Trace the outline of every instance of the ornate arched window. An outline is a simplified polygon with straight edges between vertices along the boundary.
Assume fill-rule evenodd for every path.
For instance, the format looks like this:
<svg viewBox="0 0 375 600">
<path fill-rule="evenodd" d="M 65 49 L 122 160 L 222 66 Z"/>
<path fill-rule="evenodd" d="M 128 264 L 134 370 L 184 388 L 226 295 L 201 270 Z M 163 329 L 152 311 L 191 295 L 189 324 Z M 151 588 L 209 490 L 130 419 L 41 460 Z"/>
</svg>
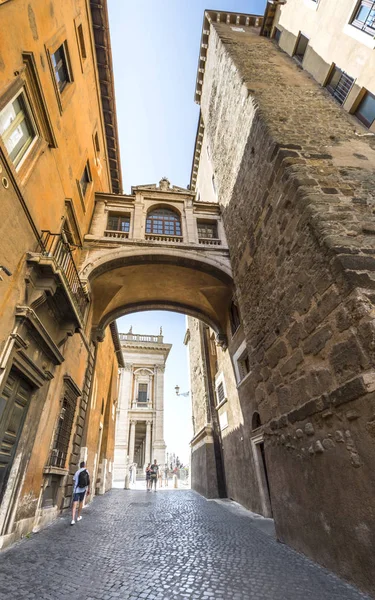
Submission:
<svg viewBox="0 0 375 600">
<path fill-rule="evenodd" d="M 173 236 L 181 236 L 181 222 L 178 214 L 172 210 L 165 208 L 157 208 L 157 209 L 150 211 L 147 216 L 146 225 L 146 234 L 153 234 Z"/>
</svg>

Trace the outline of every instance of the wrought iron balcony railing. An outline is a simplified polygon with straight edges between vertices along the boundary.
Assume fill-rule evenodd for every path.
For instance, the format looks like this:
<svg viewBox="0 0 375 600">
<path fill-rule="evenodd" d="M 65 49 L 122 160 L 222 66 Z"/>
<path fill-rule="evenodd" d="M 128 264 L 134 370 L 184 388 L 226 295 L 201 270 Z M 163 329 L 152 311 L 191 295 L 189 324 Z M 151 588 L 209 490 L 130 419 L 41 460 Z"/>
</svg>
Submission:
<svg viewBox="0 0 375 600">
<path fill-rule="evenodd" d="M 70 291 L 75 304 L 83 321 L 89 300 L 81 282 L 69 243 L 64 238 L 62 234 L 56 234 L 43 229 L 40 241 L 40 247 L 42 255 L 46 257 L 53 258 L 56 264 L 59 268 L 64 279 L 67 287 Z"/>
</svg>

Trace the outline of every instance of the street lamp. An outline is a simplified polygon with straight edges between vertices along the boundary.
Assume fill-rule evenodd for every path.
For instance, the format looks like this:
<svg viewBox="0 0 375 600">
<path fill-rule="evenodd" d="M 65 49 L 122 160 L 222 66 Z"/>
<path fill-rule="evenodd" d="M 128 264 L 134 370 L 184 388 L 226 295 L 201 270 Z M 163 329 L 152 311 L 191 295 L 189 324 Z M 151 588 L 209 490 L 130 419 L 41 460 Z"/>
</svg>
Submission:
<svg viewBox="0 0 375 600">
<path fill-rule="evenodd" d="M 180 388 L 177 384 L 175 387 L 176 395 L 179 396 L 183 397 L 187 397 L 191 394 L 190 393 L 189 391 L 184 393 L 180 393 Z"/>
</svg>

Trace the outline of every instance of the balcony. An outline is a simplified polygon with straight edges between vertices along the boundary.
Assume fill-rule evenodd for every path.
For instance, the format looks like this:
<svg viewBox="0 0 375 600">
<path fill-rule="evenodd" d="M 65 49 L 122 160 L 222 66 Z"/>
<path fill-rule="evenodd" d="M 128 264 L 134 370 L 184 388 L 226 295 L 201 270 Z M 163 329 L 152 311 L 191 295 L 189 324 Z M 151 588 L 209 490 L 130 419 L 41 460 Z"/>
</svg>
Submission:
<svg viewBox="0 0 375 600">
<path fill-rule="evenodd" d="M 129 232 L 126 232 L 118 230 L 105 230 L 104 233 L 104 237 L 115 239 L 119 239 L 123 240 L 129 238 Z"/>
<path fill-rule="evenodd" d="M 119 335 L 120 342 L 135 342 L 158 343 L 163 343 L 163 335 L 159 335 L 157 336 L 137 334 L 129 333 L 125 334 L 121 333 Z"/>
<path fill-rule="evenodd" d="M 135 409 L 148 410 L 152 409 L 152 401 L 148 398 L 146 401 L 139 398 L 135 398 L 132 402 L 132 409 Z"/>
<path fill-rule="evenodd" d="M 206 245 L 216 246 L 220 246 L 221 244 L 221 240 L 218 238 L 199 238 L 199 244 Z"/>
<path fill-rule="evenodd" d="M 154 241 L 165 242 L 181 243 L 183 242 L 183 238 L 184 237 L 175 235 L 175 236 L 171 235 L 157 234 L 150 233 L 146 233 L 145 235 L 145 239 Z"/>
<path fill-rule="evenodd" d="M 34 264 L 37 272 L 37 277 L 34 283 L 36 288 L 41 289 L 49 290 L 51 296 L 55 296 L 55 301 L 58 305 L 61 312 L 66 314 L 67 318 L 70 315 L 79 327 L 83 326 L 86 311 L 89 301 L 88 295 L 81 282 L 75 262 L 73 257 L 71 248 L 64 234 L 56 234 L 46 230 L 42 230 L 40 240 L 38 252 L 28 254 L 28 262 Z"/>
</svg>

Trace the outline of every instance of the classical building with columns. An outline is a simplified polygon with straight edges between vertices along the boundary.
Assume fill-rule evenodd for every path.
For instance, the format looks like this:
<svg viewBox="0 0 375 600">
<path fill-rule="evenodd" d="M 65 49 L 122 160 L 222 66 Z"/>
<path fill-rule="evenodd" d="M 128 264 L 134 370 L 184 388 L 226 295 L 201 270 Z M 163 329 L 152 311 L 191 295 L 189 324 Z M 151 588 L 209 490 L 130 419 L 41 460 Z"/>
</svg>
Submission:
<svg viewBox="0 0 375 600">
<path fill-rule="evenodd" d="M 161 464 L 165 464 L 164 419 L 164 378 L 165 364 L 171 348 L 171 344 L 165 344 L 163 340 L 162 329 L 159 335 L 149 335 L 133 334 L 131 329 L 127 334 L 120 334 L 121 348 L 125 365 L 121 373 L 119 399 L 117 414 L 115 452 L 113 483 L 114 487 L 123 487 L 127 485 L 126 479 L 130 465 L 136 462 L 138 471 L 143 471 L 146 465 L 155 459 Z"/>
</svg>

